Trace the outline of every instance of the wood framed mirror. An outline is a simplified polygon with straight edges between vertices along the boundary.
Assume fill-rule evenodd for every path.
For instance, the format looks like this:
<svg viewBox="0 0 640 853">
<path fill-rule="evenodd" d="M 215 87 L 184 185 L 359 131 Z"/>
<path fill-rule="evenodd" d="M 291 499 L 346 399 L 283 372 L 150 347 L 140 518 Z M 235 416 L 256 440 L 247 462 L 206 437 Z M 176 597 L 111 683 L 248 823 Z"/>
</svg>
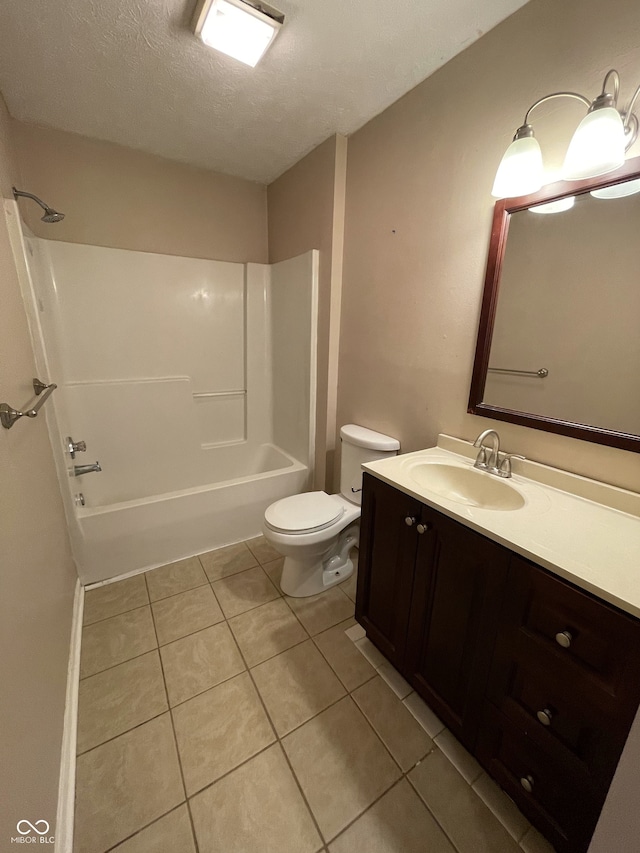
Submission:
<svg viewBox="0 0 640 853">
<path fill-rule="evenodd" d="M 533 195 L 499 200 L 495 206 L 468 410 L 471 413 L 633 451 L 640 452 L 640 157 L 635 157 L 614 172 L 591 180 L 549 184 Z"/>
</svg>

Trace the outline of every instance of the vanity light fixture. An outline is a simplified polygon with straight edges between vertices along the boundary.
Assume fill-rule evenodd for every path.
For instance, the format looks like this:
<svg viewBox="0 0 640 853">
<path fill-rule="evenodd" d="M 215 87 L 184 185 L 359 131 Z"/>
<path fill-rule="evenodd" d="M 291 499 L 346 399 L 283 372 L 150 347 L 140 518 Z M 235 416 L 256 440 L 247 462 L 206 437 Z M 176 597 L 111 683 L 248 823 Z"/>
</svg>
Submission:
<svg viewBox="0 0 640 853">
<path fill-rule="evenodd" d="M 224 53 L 254 68 L 275 38 L 284 23 L 284 14 L 261 2 L 252 3 L 247 0 L 200 0 L 195 11 L 193 21 L 194 31 L 206 45 Z"/>
<path fill-rule="evenodd" d="M 540 148 L 529 120 L 530 113 L 542 103 L 560 97 L 569 97 L 581 101 L 588 109 L 587 116 L 581 121 L 572 138 L 565 158 L 562 174 L 563 180 L 581 180 L 605 174 L 618 168 L 624 163 L 625 154 L 638 137 L 639 122 L 632 110 L 640 93 L 640 85 L 636 90 L 625 112 L 618 109 L 619 73 L 612 68 L 605 77 L 601 94 L 592 101 L 582 95 L 572 92 L 555 92 L 538 99 L 526 112 L 523 125 L 518 129 L 499 166 L 491 194 L 497 198 L 513 197 L 537 192 L 545 182 Z M 614 93 L 607 91 L 610 79 Z"/>
<path fill-rule="evenodd" d="M 637 179 L 590 191 L 590 195 L 599 199 L 610 199 L 621 198 L 635 194 L 640 192 L 640 179 Z"/>
</svg>

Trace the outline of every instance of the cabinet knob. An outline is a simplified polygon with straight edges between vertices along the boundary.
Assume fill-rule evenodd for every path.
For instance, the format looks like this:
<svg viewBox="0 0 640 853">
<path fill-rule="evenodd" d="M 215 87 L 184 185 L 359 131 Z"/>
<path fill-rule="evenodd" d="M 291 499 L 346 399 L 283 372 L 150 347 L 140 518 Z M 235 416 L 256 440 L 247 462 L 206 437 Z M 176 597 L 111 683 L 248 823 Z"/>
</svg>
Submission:
<svg viewBox="0 0 640 853">
<path fill-rule="evenodd" d="M 551 711 L 547 708 L 543 710 L 539 710 L 536 715 L 538 720 L 542 725 L 547 726 L 551 725 L 553 715 Z"/>
<path fill-rule="evenodd" d="M 412 527 L 416 522 L 416 517 L 406 516 L 405 519 L 405 523 L 408 527 Z"/>
<path fill-rule="evenodd" d="M 520 783 L 524 790 L 531 794 L 534 786 L 534 778 L 530 775 L 521 778 Z"/>
<path fill-rule="evenodd" d="M 432 525 L 420 523 L 416 526 L 417 533 L 421 535 L 428 531 Z"/>
<path fill-rule="evenodd" d="M 563 648 L 569 648 L 571 644 L 573 638 L 570 632 L 565 630 L 556 634 L 555 637 L 556 642 Z"/>
</svg>

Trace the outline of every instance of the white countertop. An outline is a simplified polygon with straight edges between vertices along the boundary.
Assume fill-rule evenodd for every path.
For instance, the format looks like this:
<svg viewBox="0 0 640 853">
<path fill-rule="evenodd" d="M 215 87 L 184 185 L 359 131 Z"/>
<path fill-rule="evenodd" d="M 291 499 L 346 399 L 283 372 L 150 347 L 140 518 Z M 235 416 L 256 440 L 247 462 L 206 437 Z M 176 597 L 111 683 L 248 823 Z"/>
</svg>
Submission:
<svg viewBox="0 0 640 853">
<path fill-rule="evenodd" d="M 436 462 L 472 469 L 477 451 L 470 443 L 441 435 L 436 447 L 365 464 L 364 470 L 459 522 L 546 568 L 550 571 L 640 619 L 640 495 L 536 463 L 514 461 L 514 475 L 506 481 L 524 497 L 524 506 L 513 510 L 492 510 L 455 501 L 431 491 L 412 477 L 411 470 L 417 461 Z M 478 472 L 480 476 L 496 477 L 486 472 Z"/>
</svg>

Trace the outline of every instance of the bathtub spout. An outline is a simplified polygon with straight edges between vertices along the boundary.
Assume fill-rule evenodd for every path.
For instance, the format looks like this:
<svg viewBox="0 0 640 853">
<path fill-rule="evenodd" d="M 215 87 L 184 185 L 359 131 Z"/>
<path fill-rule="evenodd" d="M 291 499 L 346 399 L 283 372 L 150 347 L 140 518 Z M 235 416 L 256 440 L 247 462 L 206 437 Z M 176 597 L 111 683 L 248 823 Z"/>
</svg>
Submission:
<svg viewBox="0 0 640 853">
<path fill-rule="evenodd" d="M 77 477 L 88 473 L 95 472 L 101 472 L 102 469 L 98 461 L 94 464 L 76 465 L 73 466 L 73 476 Z"/>
</svg>

